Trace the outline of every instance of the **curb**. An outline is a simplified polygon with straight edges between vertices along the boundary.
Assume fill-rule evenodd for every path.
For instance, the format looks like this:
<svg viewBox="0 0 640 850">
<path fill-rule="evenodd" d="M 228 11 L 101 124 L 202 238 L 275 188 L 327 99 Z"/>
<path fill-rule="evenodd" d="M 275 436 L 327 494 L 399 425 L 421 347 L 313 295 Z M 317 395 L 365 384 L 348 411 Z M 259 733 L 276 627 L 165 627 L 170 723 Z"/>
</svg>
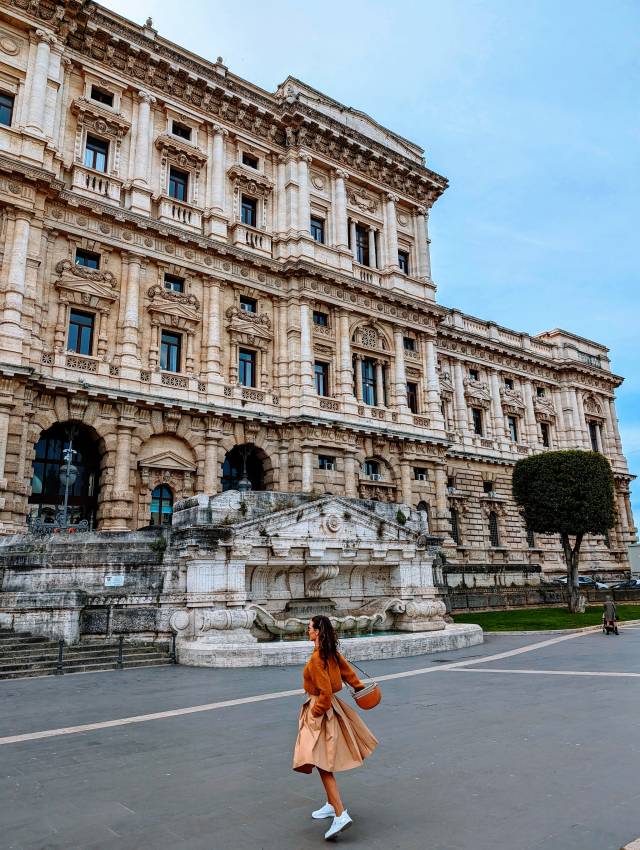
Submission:
<svg viewBox="0 0 640 850">
<path fill-rule="evenodd" d="M 515 636 L 526 635 L 549 634 L 565 634 L 597 631 L 601 631 L 602 625 L 597 625 L 568 629 L 544 630 L 508 631 L 501 630 L 491 631 L 483 628 L 483 633 L 491 635 L 511 635 Z M 640 620 L 626 620 L 624 621 L 618 621 L 622 631 L 625 626 L 636 625 L 640 625 Z M 639 843 L 637 848 L 632 846 L 631 850 L 640 850 L 640 844 Z"/>
</svg>

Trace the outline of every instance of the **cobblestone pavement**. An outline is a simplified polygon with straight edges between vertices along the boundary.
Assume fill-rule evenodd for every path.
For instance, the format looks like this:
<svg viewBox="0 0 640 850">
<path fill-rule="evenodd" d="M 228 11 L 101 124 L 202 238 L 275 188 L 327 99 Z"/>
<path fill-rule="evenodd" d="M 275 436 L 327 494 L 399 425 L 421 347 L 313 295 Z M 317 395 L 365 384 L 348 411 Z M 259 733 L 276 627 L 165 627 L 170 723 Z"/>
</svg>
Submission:
<svg viewBox="0 0 640 850">
<path fill-rule="evenodd" d="M 363 769 L 340 775 L 341 788 L 355 825 L 337 841 L 346 848 L 397 850 L 616 850 L 640 836 L 640 628 L 627 627 L 618 638 L 597 633 L 574 635 L 487 636 L 486 644 L 462 652 L 376 662 L 367 665 L 374 676 L 386 676 L 383 704 L 365 718 L 382 744 Z M 330 821 L 312 822 L 309 812 L 324 801 L 318 777 L 293 774 L 290 765 L 300 695 L 265 697 L 300 688 L 301 668 L 214 670 L 174 667 L 0 682 L 0 846 L 5 850 L 269 850 L 302 850 L 324 846 L 323 833 Z M 48 730 L 62 730 L 45 738 L 35 735 Z"/>
</svg>

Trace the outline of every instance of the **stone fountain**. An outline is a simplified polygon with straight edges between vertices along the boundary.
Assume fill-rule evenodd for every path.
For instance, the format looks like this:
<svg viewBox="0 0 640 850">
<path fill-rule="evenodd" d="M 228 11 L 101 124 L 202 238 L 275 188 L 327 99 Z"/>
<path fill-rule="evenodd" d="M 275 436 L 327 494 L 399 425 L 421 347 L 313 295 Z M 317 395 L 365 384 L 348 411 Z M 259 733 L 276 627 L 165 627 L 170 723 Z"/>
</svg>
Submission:
<svg viewBox="0 0 640 850">
<path fill-rule="evenodd" d="M 186 605 L 171 616 L 180 663 L 202 666 L 253 666 L 303 662 L 309 655 L 309 645 L 305 638 L 307 623 L 316 612 L 330 616 L 346 654 L 353 660 L 410 655 L 466 647 L 482 641 L 482 630 L 477 626 L 447 624 L 444 618 L 446 610 L 433 585 L 432 563 L 439 555 L 440 539 L 425 533 L 423 519 L 406 506 L 330 496 L 311 497 L 300 494 L 231 491 L 217 496 L 195 496 L 175 505 L 171 545 L 175 559 L 186 569 Z"/>
</svg>

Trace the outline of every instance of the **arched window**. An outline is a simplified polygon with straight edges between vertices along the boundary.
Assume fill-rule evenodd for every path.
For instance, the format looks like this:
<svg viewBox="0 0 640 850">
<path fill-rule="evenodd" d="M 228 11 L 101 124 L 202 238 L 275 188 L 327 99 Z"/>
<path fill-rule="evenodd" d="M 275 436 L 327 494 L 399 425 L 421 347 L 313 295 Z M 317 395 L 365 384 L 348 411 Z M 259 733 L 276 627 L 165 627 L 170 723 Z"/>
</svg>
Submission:
<svg viewBox="0 0 640 850">
<path fill-rule="evenodd" d="M 86 519 L 91 527 L 95 526 L 98 501 L 100 470 L 100 454 L 91 432 L 81 425 L 69 422 L 56 424 L 42 433 L 36 445 L 33 466 L 31 492 L 29 498 L 30 514 L 45 523 L 54 524 L 63 507 L 67 488 L 67 522 L 74 525 Z M 66 476 L 67 462 L 70 466 L 69 486 L 66 487 Z"/>
<path fill-rule="evenodd" d="M 451 533 L 452 538 L 456 544 L 460 545 L 460 536 L 459 521 L 459 517 L 457 509 L 453 508 L 450 511 Z"/>
<path fill-rule="evenodd" d="M 166 485 L 159 485 L 152 491 L 151 514 L 151 525 L 171 525 L 173 508 L 173 494 L 171 488 Z"/>
<path fill-rule="evenodd" d="M 493 547 L 499 547 L 500 543 L 499 539 L 498 526 L 497 514 L 493 511 L 489 515 L 489 529 L 490 545 Z"/>
</svg>

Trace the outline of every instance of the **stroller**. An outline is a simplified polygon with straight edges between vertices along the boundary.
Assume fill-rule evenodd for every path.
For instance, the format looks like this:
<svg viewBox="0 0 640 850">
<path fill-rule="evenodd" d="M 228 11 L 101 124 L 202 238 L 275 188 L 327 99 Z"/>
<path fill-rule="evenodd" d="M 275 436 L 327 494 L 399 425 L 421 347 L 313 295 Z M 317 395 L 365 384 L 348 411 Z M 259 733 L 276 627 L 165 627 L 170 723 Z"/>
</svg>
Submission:
<svg viewBox="0 0 640 850">
<path fill-rule="evenodd" d="M 604 613 L 602 619 L 602 631 L 607 635 L 614 633 L 615 635 L 619 635 L 618 627 L 617 623 L 617 619 L 607 619 L 606 613 Z"/>
</svg>

